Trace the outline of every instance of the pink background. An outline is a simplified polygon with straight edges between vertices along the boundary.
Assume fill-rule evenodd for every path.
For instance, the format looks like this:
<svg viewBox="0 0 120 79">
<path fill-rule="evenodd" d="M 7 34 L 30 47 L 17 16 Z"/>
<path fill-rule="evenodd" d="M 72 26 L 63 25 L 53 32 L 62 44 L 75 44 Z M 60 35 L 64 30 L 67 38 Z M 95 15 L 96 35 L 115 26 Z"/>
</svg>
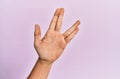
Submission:
<svg viewBox="0 0 120 79">
<path fill-rule="evenodd" d="M 33 46 L 33 40 L 34 24 L 37 23 L 41 25 L 42 32 L 42 36 L 43 36 L 48 28 L 51 19 L 56 8 L 60 7 L 64 7 L 65 9 L 65 15 L 63 20 L 63 24 L 62 31 L 63 32 L 71 26 L 77 19 L 81 20 L 80 30 L 79 32 L 74 39 L 73 39 L 65 50 L 63 54 L 54 64 L 49 75 L 49 79 L 120 79 L 120 0 L 0 0 L 0 79 L 26 79 L 35 63 L 38 57 L 36 52 Z"/>
</svg>

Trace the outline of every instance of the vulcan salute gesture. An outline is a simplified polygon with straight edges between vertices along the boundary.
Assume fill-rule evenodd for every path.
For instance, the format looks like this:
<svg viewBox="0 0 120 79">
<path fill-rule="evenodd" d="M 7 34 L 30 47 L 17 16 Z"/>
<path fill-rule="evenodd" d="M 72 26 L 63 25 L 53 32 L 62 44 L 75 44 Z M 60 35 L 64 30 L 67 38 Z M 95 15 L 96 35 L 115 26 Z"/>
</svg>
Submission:
<svg viewBox="0 0 120 79">
<path fill-rule="evenodd" d="M 77 33 L 79 30 L 78 26 L 80 23 L 80 21 L 78 20 L 67 30 L 63 33 L 60 32 L 60 30 L 62 26 L 62 21 L 64 13 L 64 8 L 58 8 L 55 12 L 55 13 L 52 19 L 49 27 L 44 37 L 42 39 L 41 37 L 41 33 L 40 26 L 37 24 L 35 24 L 34 40 L 34 46 L 39 57 L 37 61 L 28 78 L 29 79 L 47 79 L 48 75 L 53 63 L 58 59 L 63 52 L 65 48 L 67 45 Z"/>
</svg>

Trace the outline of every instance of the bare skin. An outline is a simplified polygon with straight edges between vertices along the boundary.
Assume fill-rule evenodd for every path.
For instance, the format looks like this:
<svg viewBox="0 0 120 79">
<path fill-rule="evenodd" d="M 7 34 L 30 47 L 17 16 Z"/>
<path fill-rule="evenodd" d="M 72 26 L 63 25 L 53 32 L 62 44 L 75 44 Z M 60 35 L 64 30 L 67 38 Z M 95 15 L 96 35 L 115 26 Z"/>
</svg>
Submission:
<svg viewBox="0 0 120 79">
<path fill-rule="evenodd" d="M 54 62 L 58 59 L 63 52 L 67 45 L 77 33 L 79 30 L 78 25 L 79 27 L 80 21 L 78 20 L 67 30 L 63 33 L 60 32 L 60 30 L 62 26 L 62 21 L 64 13 L 64 8 L 58 8 L 55 12 L 55 13 L 52 19 L 48 30 L 43 38 L 41 40 L 41 32 L 40 27 L 37 23 L 35 26 L 34 39 L 34 46 L 37 52 L 39 57 L 31 73 L 28 78 L 29 79 L 47 79 L 49 72 L 53 63 Z"/>
</svg>

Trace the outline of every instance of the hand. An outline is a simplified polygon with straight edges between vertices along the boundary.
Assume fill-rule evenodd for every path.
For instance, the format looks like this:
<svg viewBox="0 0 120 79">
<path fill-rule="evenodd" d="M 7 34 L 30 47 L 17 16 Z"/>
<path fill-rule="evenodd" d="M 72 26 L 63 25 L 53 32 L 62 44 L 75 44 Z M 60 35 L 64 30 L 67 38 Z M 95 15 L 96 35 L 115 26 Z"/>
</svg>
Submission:
<svg viewBox="0 0 120 79">
<path fill-rule="evenodd" d="M 60 31 L 62 25 L 62 21 L 64 13 L 64 9 L 62 8 L 58 9 L 60 8 L 58 8 L 55 13 L 51 22 L 48 30 L 43 38 L 41 40 L 41 32 L 40 28 L 38 24 L 35 25 L 34 40 L 34 46 L 39 56 L 39 59 L 44 62 L 51 63 L 52 63 L 59 58 L 62 53 L 64 50 L 66 46 L 73 37 L 75 36 L 79 29 L 78 30 L 78 26 L 80 23 L 79 19 L 73 26 L 72 26 L 66 31 L 62 34 Z"/>
</svg>

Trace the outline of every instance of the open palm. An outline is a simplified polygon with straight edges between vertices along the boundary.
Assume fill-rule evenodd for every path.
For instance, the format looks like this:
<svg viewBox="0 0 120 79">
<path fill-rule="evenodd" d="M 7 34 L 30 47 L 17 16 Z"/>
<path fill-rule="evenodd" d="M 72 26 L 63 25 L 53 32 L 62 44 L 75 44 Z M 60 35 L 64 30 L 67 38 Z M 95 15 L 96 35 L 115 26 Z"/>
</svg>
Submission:
<svg viewBox="0 0 120 79">
<path fill-rule="evenodd" d="M 63 33 L 60 32 L 60 31 L 62 24 L 62 20 L 64 13 L 64 9 L 62 8 L 59 9 L 59 7 L 56 11 L 50 24 L 50 26 L 44 37 L 41 40 L 41 32 L 40 27 L 37 23 L 35 26 L 34 39 L 34 46 L 38 54 L 40 59 L 46 62 L 50 62 L 51 63 L 58 59 L 64 50 L 66 46 L 73 37 L 75 36 L 79 29 L 78 30 L 78 25 L 81 23 L 78 21 L 66 31 Z"/>
</svg>

